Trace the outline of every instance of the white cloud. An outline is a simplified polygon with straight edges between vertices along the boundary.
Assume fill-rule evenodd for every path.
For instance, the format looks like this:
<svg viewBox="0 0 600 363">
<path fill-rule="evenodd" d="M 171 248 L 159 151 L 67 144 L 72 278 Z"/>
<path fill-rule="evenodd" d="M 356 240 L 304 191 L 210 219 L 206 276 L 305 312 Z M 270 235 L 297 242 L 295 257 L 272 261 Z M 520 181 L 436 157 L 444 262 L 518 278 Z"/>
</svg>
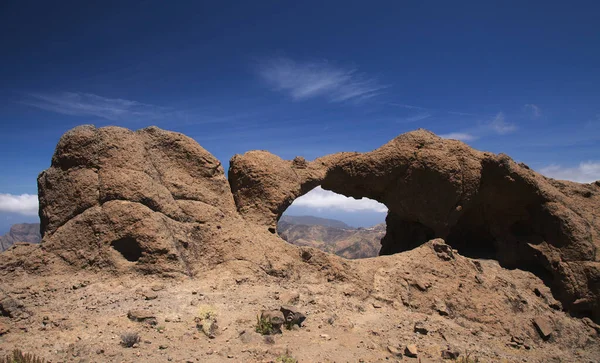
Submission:
<svg viewBox="0 0 600 363">
<path fill-rule="evenodd" d="M 298 206 L 316 209 L 330 209 L 339 210 L 347 212 L 358 212 L 362 211 L 379 212 L 383 213 L 387 211 L 387 207 L 377 201 L 366 198 L 359 199 L 359 200 L 324 190 L 320 187 L 317 187 L 306 194 L 296 199 L 293 203 L 294 206 Z"/>
<path fill-rule="evenodd" d="M 297 62 L 288 58 L 276 58 L 261 62 L 259 66 L 258 73 L 265 81 L 275 89 L 289 94 L 293 100 L 299 101 L 322 96 L 332 102 L 355 101 L 363 100 L 377 96 L 386 87 L 378 83 L 375 79 L 369 78 L 362 74 L 358 73 L 356 69 L 347 69 L 334 66 L 328 62 Z"/>
<path fill-rule="evenodd" d="M 76 92 L 61 92 L 50 94 L 30 94 L 29 99 L 22 101 L 23 104 L 50 111 L 63 114 L 77 116 L 93 116 L 111 120 L 123 120 L 142 119 L 150 120 L 162 117 L 167 114 L 167 109 L 162 107 L 141 103 L 136 101 L 114 98 L 107 98 L 93 94 Z"/>
<path fill-rule="evenodd" d="M 425 111 L 428 109 L 423 107 L 405 104 L 399 103 L 387 103 L 387 105 L 394 106 L 407 109 L 418 110 Z"/>
<path fill-rule="evenodd" d="M 542 112 L 540 107 L 534 104 L 527 104 L 524 106 L 526 110 L 527 111 L 531 112 L 531 116 L 534 118 L 536 118 L 540 117 Z"/>
<path fill-rule="evenodd" d="M 502 135 L 510 133 L 517 129 L 516 125 L 509 123 L 505 122 L 504 114 L 500 111 L 494 118 L 491 122 L 487 124 L 490 129 L 496 133 Z"/>
<path fill-rule="evenodd" d="M 38 214 L 38 196 L 29 194 L 14 195 L 10 194 L 4 194 L 0 193 L 0 212 L 5 212 L 14 213 L 31 216 L 34 216 Z"/>
<path fill-rule="evenodd" d="M 473 135 L 468 133 L 454 132 L 452 133 L 445 134 L 439 135 L 439 136 L 446 139 L 453 139 L 463 141 L 472 141 L 477 139 L 477 137 Z"/>
<path fill-rule="evenodd" d="M 586 162 L 581 162 L 578 166 L 572 167 L 563 167 L 563 166 L 554 164 L 540 169 L 539 172 L 548 177 L 561 180 L 569 180 L 582 183 L 589 183 L 600 180 L 600 161 L 590 161 Z"/>
<path fill-rule="evenodd" d="M 399 119 L 399 121 L 397 122 L 404 123 L 411 123 L 416 122 L 421 120 L 426 119 L 432 116 L 430 113 L 424 112 L 426 113 L 422 113 L 407 117 Z"/>
</svg>

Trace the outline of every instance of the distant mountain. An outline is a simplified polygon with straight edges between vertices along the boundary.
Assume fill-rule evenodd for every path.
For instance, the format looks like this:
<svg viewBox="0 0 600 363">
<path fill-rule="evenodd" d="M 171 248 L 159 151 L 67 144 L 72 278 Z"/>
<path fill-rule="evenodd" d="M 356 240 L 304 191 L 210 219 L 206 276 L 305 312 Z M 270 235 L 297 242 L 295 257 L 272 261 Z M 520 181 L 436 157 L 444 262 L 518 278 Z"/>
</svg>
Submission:
<svg viewBox="0 0 600 363">
<path fill-rule="evenodd" d="M 0 252 L 4 251 L 17 242 L 40 243 L 41 239 L 40 230 L 40 223 L 23 223 L 21 224 L 15 224 L 11 226 L 10 231 L 6 234 L 0 237 Z"/>
<path fill-rule="evenodd" d="M 302 246 L 309 246 L 350 259 L 364 258 L 377 256 L 381 247 L 380 242 L 386 231 L 385 223 L 368 228 L 353 228 L 340 221 L 307 216 L 301 217 L 301 221 L 305 220 L 314 223 L 309 225 L 298 223 L 297 217 L 283 216 L 278 225 L 278 233 L 285 240 L 295 245 Z M 344 226 L 342 227 L 333 227 L 329 225 L 332 223 L 337 226 Z M 328 225 L 317 224 L 322 221 Z"/>
<path fill-rule="evenodd" d="M 345 229 L 349 229 L 353 228 L 341 221 L 333 219 L 322 218 L 313 216 L 292 216 L 286 215 L 281 217 L 280 223 L 284 222 L 297 225 L 305 225 L 309 226 L 318 225 L 327 227 L 331 227 Z"/>
</svg>

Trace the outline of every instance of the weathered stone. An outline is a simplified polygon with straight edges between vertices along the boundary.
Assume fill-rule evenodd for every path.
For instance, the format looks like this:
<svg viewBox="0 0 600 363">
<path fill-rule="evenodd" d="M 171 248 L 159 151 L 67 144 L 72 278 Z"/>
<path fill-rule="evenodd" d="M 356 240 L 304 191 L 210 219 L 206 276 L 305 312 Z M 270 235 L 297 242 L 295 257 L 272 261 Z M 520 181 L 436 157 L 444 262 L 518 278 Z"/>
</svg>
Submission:
<svg viewBox="0 0 600 363">
<path fill-rule="evenodd" d="M 0 290 L 0 316 L 5 316 L 11 318 L 22 318 L 30 316 L 31 314 L 19 300 L 13 298 L 2 290 Z"/>
<path fill-rule="evenodd" d="M 590 318 L 586 317 L 585 316 L 582 320 L 586 325 L 593 329 L 599 334 L 600 334 L 600 325 L 597 324 L 593 322 Z"/>
<path fill-rule="evenodd" d="M 418 357 L 418 353 L 417 346 L 414 344 L 410 344 L 406 346 L 404 353 L 406 356 L 415 358 Z"/>
<path fill-rule="evenodd" d="M 413 331 L 415 332 L 423 335 L 427 335 L 428 334 L 428 330 L 423 322 L 417 322 L 414 324 Z"/>
<path fill-rule="evenodd" d="M 128 318 L 133 321 L 138 322 L 142 322 L 146 323 L 150 325 L 157 325 L 157 320 L 156 318 L 151 312 L 143 310 L 130 310 L 127 315 Z"/>
<path fill-rule="evenodd" d="M 457 350 L 448 348 L 448 349 L 442 351 L 441 354 L 442 359 L 446 359 L 446 360 L 450 359 L 455 360 L 460 356 L 460 352 Z"/>
<path fill-rule="evenodd" d="M 147 300 L 153 300 L 157 298 L 158 298 L 158 294 L 154 292 L 146 292 L 148 293 L 144 293 L 144 299 Z"/>
<path fill-rule="evenodd" d="M 437 239 L 432 245 L 434 249 L 438 256 L 439 257 L 443 260 L 448 261 L 454 259 L 454 253 L 451 247 L 444 242 L 443 240 L 439 239 Z"/>
<path fill-rule="evenodd" d="M 411 285 L 415 287 L 420 291 L 424 292 L 428 290 L 430 286 L 430 285 L 426 283 L 421 280 L 414 280 L 416 281 L 412 281 Z"/>
<path fill-rule="evenodd" d="M 402 357 L 402 353 L 400 349 L 394 346 L 388 345 L 390 346 L 387 346 L 388 351 L 393 355 L 397 357 Z"/>
<path fill-rule="evenodd" d="M 213 339 L 215 338 L 218 332 L 219 328 L 217 322 L 216 316 L 212 315 L 206 315 L 202 317 L 195 317 L 196 324 L 196 328 L 200 331 L 204 333 L 208 338 Z"/>
<path fill-rule="evenodd" d="M 434 302 L 434 307 L 433 305 L 434 310 L 438 312 L 441 316 L 447 316 L 449 315 L 449 311 L 446 304 L 442 301 L 437 299 Z"/>
<path fill-rule="evenodd" d="M 285 322 L 290 325 L 296 325 L 301 326 L 303 322 L 307 317 L 295 307 L 290 305 L 285 305 L 281 306 L 280 310 L 284 317 Z"/>
<path fill-rule="evenodd" d="M 552 336 L 553 330 L 552 324 L 549 320 L 549 319 L 542 317 L 537 317 L 533 319 L 533 323 L 536 329 L 542 338 L 542 339 L 547 340 Z"/>
</svg>

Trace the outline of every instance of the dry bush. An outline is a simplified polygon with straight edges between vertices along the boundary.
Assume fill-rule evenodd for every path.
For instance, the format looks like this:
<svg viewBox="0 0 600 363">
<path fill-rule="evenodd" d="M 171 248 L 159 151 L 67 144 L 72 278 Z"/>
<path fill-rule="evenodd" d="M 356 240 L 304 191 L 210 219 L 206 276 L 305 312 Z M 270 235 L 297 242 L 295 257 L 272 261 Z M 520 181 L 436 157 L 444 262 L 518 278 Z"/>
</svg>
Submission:
<svg viewBox="0 0 600 363">
<path fill-rule="evenodd" d="M 32 354 L 28 353 L 23 353 L 20 349 L 15 349 L 12 353 L 7 356 L 3 358 L 0 357 L 0 363 L 45 363 L 45 360 Z"/>
<path fill-rule="evenodd" d="M 140 339 L 140 337 L 137 332 L 126 332 L 120 336 L 121 338 L 121 345 L 125 347 L 129 348 L 133 347 L 134 344 L 139 343 Z"/>
</svg>

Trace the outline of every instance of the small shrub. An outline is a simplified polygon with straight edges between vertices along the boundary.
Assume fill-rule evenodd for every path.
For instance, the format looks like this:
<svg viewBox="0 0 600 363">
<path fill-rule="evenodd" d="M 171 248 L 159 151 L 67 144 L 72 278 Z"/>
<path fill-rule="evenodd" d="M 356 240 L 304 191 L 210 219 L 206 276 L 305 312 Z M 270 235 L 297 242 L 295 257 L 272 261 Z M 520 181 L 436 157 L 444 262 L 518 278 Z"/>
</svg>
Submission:
<svg viewBox="0 0 600 363">
<path fill-rule="evenodd" d="M 140 342 L 140 338 L 137 332 L 128 332 L 121 335 L 121 345 L 125 347 L 129 348 L 133 347 L 133 345 Z"/>
<path fill-rule="evenodd" d="M 217 315 L 215 310 L 212 306 L 208 305 L 201 305 L 198 310 L 198 318 L 199 318 L 203 320 L 207 319 L 212 320 L 216 320 Z"/>
<path fill-rule="evenodd" d="M 274 328 L 272 324 L 268 319 L 262 318 L 261 317 L 257 315 L 257 323 L 255 329 L 256 332 L 261 334 L 264 335 L 270 335 L 274 332 Z"/>
<path fill-rule="evenodd" d="M 203 305 L 199 307 L 198 316 L 195 318 L 197 329 L 201 331 L 208 337 L 211 339 L 215 338 L 218 330 L 217 319 L 217 314 L 215 310 L 212 306 L 207 305 Z"/>
<path fill-rule="evenodd" d="M 465 352 L 466 355 L 458 358 L 455 361 L 458 363 L 480 363 L 479 358 L 475 358 L 471 357 L 472 353 L 470 352 Z"/>
<path fill-rule="evenodd" d="M 3 358 L 0 357 L 0 363 L 45 363 L 45 360 L 32 354 L 28 353 L 23 353 L 20 349 L 15 349 L 12 353 L 7 356 Z"/>
<path fill-rule="evenodd" d="M 287 363 L 296 363 L 299 361 L 293 357 L 290 354 L 289 356 L 289 351 L 286 351 L 286 353 L 281 355 L 280 356 L 276 358 L 276 362 Z"/>
</svg>

